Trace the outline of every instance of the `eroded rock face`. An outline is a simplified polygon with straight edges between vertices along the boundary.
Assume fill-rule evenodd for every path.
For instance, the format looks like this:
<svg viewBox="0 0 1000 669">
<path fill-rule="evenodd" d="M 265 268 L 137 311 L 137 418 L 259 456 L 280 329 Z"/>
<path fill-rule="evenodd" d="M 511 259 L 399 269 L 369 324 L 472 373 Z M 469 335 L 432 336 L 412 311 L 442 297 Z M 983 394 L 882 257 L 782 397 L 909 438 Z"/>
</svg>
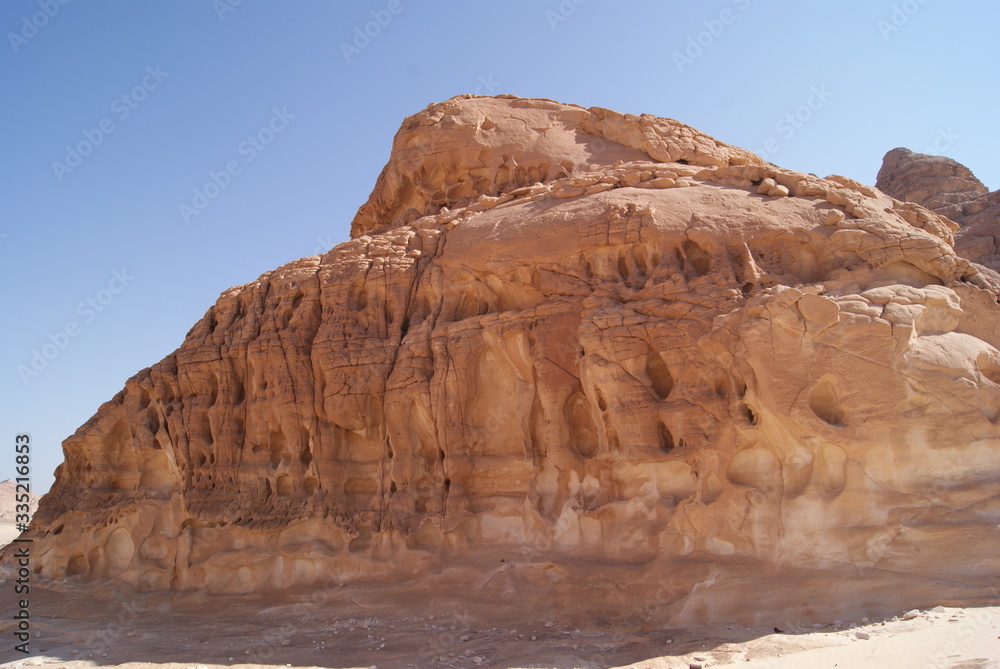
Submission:
<svg viewBox="0 0 1000 669">
<path fill-rule="evenodd" d="M 988 193 L 988 189 L 981 183 L 967 167 L 948 157 L 916 153 L 904 148 L 896 148 L 886 154 L 875 185 L 888 194 L 899 199 L 918 203 L 931 209 L 937 210 L 978 198 Z"/>
<path fill-rule="evenodd" d="M 639 609 L 659 621 L 753 621 L 786 611 L 805 618 L 863 606 L 895 607 L 996 597 L 1000 469 L 1000 312 L 995 293 L 952 247 L 954 224 L 917 204 L 904 204 L 843 177 L 818 178 L 780 169 L 671 120 L 629 116 L 538 100 L 464 97 L 433 106 L 406 121 L 376 188 L 352 225 L 356 237 L 321 256 L 306 257 L 225 292 L 172 355 L 138 374 L 64 445 L 66 460 L 35 518 L 36 564 L 44 576 L 122 579 L 142 589 L 193 589 L 237 593 L 459 574 L 487 595 L 624 618 Z"/>
<path fill-rule="evenodd" d="M 896 148 L 885 155 L 876 186 L 893 197 L 920 204 L 955 221 L 962 227 L 956 232 L 955 246 L 957 254 L 1000 272 L 1000 191 L 989 192 L 967 167 L 949 158 L 916 153 L 904 148 Z"/>
</svg>

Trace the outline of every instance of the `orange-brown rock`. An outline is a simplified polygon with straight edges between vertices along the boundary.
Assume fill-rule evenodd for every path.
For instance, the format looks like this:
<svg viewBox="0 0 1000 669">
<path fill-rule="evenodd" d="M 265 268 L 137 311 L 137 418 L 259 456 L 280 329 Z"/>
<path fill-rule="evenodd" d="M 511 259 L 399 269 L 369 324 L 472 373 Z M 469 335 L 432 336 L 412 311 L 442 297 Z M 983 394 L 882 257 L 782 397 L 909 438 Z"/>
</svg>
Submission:
<svg viewBox="0 0 1000 669">
<path fill-rule="evenodd" d="M 239 593 L 367 582 L 450 582 L 530 611 L 546 603 L 581 615 L 625 617 L 640 609 L 660 621 L 756 620 L 780 613 L 807 618 L 863 608 L 894 608 L 994 598 L 1000 574 L 997 487 L 1000 470 L 1000 311 L 995 290 L 952 247 L 955 223 L 841 176 L 823 179 L 778 168 L 672 120 L 624 115 L 541 100 L 461 97 L 431 106 L 405 122 L 374 191 L 353 222 L 354 238 L 323 255 L 300 259 L 224 293 L 173 354 L 135 376 L 63 445 L 66 459 L 35 520 L 36 563 L 43 576 L 122 580 L 141 588 Z"/>
<path fill-rule="evenodd" d="M 953 220 L 962 227 L 956 232 L 955 247 L 957 254 L 1000 272 L 1000 191 L 989 192 L 967 167 L 949 158 L 917 153 L 898 147 L 887 153 L 878 175 L 876 186 L 893 197 L 922 205 Z"/>
</svg>

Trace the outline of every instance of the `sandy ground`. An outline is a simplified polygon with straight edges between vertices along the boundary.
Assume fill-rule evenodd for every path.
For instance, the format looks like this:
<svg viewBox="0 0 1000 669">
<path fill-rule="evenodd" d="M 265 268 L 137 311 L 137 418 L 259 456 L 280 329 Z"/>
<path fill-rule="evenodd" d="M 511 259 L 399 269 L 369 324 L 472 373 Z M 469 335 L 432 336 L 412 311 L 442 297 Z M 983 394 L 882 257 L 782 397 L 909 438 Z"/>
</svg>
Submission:
<svg viewBox="0 0 1000 669">
<path fill-rule="evenodd" d="M 347 587 L 344 596 L 323 601 L 281 602 L 200 596 L 137 596 L 118 589 L 99 601 L 87 593 L 55 584 L 43 589 L 33 585 L 31 596 L 31 656 L 16 652 L 9 622 L 15 612 L 11 583 L 4 583 L 1 615 L 5 622 L 0 660 L 12 667 L 30 666 L 81 669 L 97 666 L 188 668 L 197 667 L 314 667 L 401 669 L 415 667 L 570 668 L 626 667 L 660 669 L 699 667 L 790 668 L 856 667 L 969 669 L 1000 668 L 1000 607 L 959 609 L 939 608 L 912 614 L 914 618 L 862 623 L 841 622 L 781 631 L 734 627 L 683 629 L 649 626 L 633 629 L 565 629 L 550 621 L 497 620 L 482 610 L 479 615 L 421 612 L 419 606 L 394 606 L 395 614 L 356 604 Z"/>
<path fill-rule="evenodd" d="M 87 669 L 94 667 L 197 669 L 268 667 L 302 667 L 403 669 L 433 667 L 453 668 L 650 669 L 741 667 L 748 669 L 822 669 L 835 667 L 905 669 L 1000 669 L 1000 606 L 975 608 L 938 608 L 901 613 L 888 620 L 833 621 L 780 630 L 734 626 L 685 628 L 663 627 L 648 620 L 611 628 L 606 624 L 572 626 L 529 610 L 519 611 L 478 598 L 458 597 L 356 585 L 286 598 L 204 596 L 199 593 L 140 595 L 118 585 L 94 591 L 74 583 L 32 580 L 30 596 L 30 655 L 15 651 L 13 618 L 20 608 L 9 568 L 0 582 L 0 666 Z M 0 537 L 5 543 L 17 535 L 13 528 L 0 526 Z"/>
<path fill-rule="evenodd" d="M 14 522 L 10 521 L 0 521 L 0 546 L 6 545 L 19 536 L 19 532 L 16 530 Z"/>
</svg>

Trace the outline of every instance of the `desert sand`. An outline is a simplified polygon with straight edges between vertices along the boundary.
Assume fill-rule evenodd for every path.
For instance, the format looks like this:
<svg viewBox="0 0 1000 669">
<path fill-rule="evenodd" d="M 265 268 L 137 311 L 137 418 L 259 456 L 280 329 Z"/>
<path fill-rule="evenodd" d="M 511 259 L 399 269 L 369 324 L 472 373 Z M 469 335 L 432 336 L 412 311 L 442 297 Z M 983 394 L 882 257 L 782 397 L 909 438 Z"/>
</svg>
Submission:
<svg viewBox="0 0 1000 669">
<path fill-rule="evenodd" d="M 153 595 L 134 596 L 122 590 L 97 602 L 89 591 L 60 587 L 33 590 L 32 656 L 25 657 L 5 647 L 0 657 L 8 667 L 30 666 L 81 669 L 97 666 L 106 667 L 185 669 L 196 667 L 316 667 L 397 669 L 431 667 L 551 668 L 556 669 L 585 668 L 686 669 L 690 667 L 805 668 L 850 667 L 972 669 L 1000 667 L 1000 608 L 938 608 L 888 620 L 867 623 L 840 621 L 782 630 L 723 626 L 679 628 L 650 625 L 568 628 L 556 621 L 534 620 L 528 611 L 522 620 L 491 618 L 489 602 L 464 601 L 462 606 L 438 606 L 425 600 L 380 603 L 386 594 L 351 585 L 324 603 L 270 599 Z M 410 615 L 400 615 L 400 602 L 411 606 Z"/>
</svg>

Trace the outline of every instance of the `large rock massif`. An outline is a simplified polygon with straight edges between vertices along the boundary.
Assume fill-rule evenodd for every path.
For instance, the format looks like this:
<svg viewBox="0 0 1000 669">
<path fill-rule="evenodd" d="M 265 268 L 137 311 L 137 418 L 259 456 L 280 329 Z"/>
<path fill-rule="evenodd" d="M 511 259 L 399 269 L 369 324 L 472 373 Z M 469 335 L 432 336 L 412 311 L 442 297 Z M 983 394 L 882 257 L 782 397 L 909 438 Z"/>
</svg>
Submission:
<svg viewBox="0 0 1000 669">
<path fill-rule="evenodd" d="M 840 612 L 996 599 L 1000 574 L 1000 424 L 1000 309 L 991 276 L 953 251 L 955 223 L 915 203 L 903 203 L 845 177 L 819 178 L 782 169 L 675 121 L 532 99 L 463 97 L 435 104 L 405 121 L 374 191 L 353 222 L 352 239 L 324 254 L 295 261 L 224 293 L 173 354 L 137 375 L 64 445 L 65 461 L 34 522 L 36 566 L 43 576 L 122 580 L 141 589 L 252 593 L 382 582 L 390 589 L 432 581 L 536 612 L 546 605 L 580 617 L 646 615 L 665 622 L 747 621 L 780 613 L 808 618 Z"/>
</svg>

